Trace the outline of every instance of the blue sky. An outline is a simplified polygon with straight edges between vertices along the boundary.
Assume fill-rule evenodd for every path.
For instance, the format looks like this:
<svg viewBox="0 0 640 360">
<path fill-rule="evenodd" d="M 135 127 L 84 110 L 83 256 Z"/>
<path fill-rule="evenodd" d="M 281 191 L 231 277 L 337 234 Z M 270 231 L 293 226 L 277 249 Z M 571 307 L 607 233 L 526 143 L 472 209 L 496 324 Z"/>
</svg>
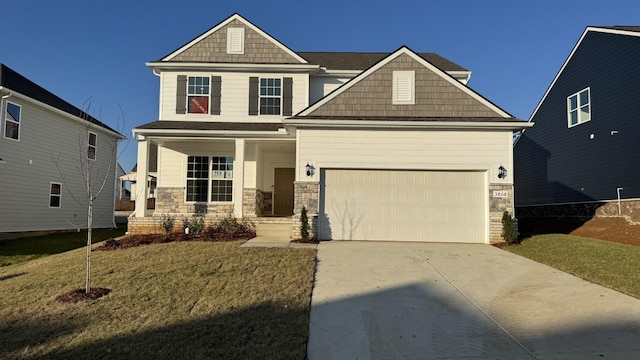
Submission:
<svg viewBox="0 0 640 360">
<path fill-rule="evenodd" d="M 472 74 L 469 86 L 516 117 L 527 120 L 585 28 L 590 25 L 640 25 L 640 2 L 633 0 L 582 1 L 546 0 L 531 1 L 475 0 L 431 1 L 427 0 L 361 1 L 250 1 L 246 0 L 218 1 L 112 0 L 108 1 L 44 0 L 10 1 L 2 5 L 1 62 L 78 107 L 91 98 L 91 113 L 130 138 L 132 128 L 158 119 L 159 80 L 144 63 L 161 58 L 236 12 L 244 17 L 295 51 L 357 51 L 392 52 L 404 44 L 419 52 L 435 52 L 471 70 Z M 127 172 L 136 162 L 136 141 L 128 140 L 121 144 L 120 162 Z M 124 126 L 117 125 L 122 110 Z"/>
</svg>

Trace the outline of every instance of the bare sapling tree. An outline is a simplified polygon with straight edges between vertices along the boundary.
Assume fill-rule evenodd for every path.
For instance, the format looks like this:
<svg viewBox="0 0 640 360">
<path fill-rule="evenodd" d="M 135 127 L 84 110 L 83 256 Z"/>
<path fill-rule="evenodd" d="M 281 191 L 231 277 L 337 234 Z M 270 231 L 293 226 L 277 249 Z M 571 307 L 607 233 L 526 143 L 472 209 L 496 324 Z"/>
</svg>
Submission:
<svg viewBox="0 0 640 360">
<path fill-rule="evenodd" d="M 82 207 L 86 207 L 86 222 L 78 223 L 68 222 L 76 228 L 80 229 L 86 225 L 87 232 L 86 241 L 86 266 L 85 291 L 88 295 L 91 291 L 91 266 L 92 244 L 92 231 L 96 217 L 113 216 L 112 213 L 94 214 L 94 204 L 102 196 L 109 196 L 113 197 L 115 193 L 108 194 L 104 189 L 113 189 L 108 185 L 111 180 L 114 187 L 118 153 L 118 142 L 122 139 L 116 131 L 102 128 L 96 119 L 89 115 L 91 108 L 91 101 L 87 100 L 83 105 L 83 111 L 77 127 L 77 159 L 65 159 L 60 153 L 50 156 L 61 178 L 67 193 L 71 196 L 74 201 Z M 124 118 L 121 111 L 117 121 L 118 129 L 122 127 Z M 71 187 L 70 184 L 76 183 L 79 179 L 83 185 Z M 71 161 L 73 165 L 69 165 L 68 161 Z"/>
</svg>

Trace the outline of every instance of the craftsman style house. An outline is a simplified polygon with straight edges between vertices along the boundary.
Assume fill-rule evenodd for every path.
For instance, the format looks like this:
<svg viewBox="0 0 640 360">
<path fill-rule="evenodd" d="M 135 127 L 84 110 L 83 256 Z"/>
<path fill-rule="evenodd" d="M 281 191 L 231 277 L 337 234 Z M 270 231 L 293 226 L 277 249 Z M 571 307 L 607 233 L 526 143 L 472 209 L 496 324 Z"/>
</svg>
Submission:
<svg viewBox="0 0 640 360">
<path fill-rule="evenodd" d="M 637 65 L 640 54 L 640 27 L 587 27 L 537 106 L 529 121 L 536 123 L 535 127 L 525 130 L 517 141 L 514 148 L 516 167 L 516 204 L 518 216 L 590 217 L 594 215 L 619 215 L 628 216 L 640 222 L 640 160 L 637 155 L 637 140 L 634 136 L 640 132 L 640 123 L 637 118 L 640 108 L 640 103 L 637 99 L 636 88 L 640 81 L 640 70 Z"/>
<path fill-rule="evenodd" d="M 102 187 L 101 195 L 95 199 L 93 208 L 94 214 L 93 228 L 109 228 L 114 226 L 114 206 L 117 163 L 117 143 L 124 137 L 108 126 L 81 110 L 58 97 L 5 65 L 0 64 L 0 91 L 2 115 L 0 119 L 0 238 L 14 237 L 23 232 L 78 229 L 87 227 L 87 193 L 85 180 L 90 178 L 96 188 L 93 193 L 97 195 L 97 189 Z"/>
<path fill-rule="evenodd" d="M 152 143 L 158 146 L 156 209 L 149 212 L 140 201 L 128 225 L 131 233 L 151 231 L 162 213 L 180 216 L 202 215 L 211 218 L 229 213 L 257 221 L 269 217 L 280 217 L 291 224 L 291 235 L 295 237 L 303 205 L 308 211 L 313 232 L 319 239 L 487 242 L 500 237 L 500 220 L 503 210 L 513 211 L 512 134 L 530 125 L 513 117 L 465 85 L 471 72 L 433 53 L 417 53 L 404 46 L 391 53 L 347 53 L 295 52 L 236 13 L 163 58 L 147 63 L 160 80 L 160 120 L 136 127 L 133 132 L 138 144 L 137 177 L 147 178 L 148 153 Z"/>
</svg>

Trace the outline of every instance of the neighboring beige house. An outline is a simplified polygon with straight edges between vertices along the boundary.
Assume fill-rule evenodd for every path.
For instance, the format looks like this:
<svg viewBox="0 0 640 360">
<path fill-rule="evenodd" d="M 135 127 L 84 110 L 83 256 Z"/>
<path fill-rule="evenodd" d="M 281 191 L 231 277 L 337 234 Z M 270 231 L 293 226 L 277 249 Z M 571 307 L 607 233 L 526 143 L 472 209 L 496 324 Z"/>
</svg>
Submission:
<svg viewBox="0 0 640 360">
<path fill-rule="evenodd" d="M 179 216 L 203 215 L 213 218 L 232 212 L 236 217 L 249 217 L 258 222 L 278 216 L 291 224 L 292 236 L 298 235 L 299 217 L 303 205 L 308 210 L 313 232 L 319 239 L 413 241 L 439 241 L 487 243 L 500 237 L 502 211 L 513 212 L 512 134 L 531 125 L 515 118 L 465 85 L 471 72 L 433 53 L 417 53 L 404 46 L 392 53 L 358 53 L 294 52 L 236 13 L 162 59 L 146 63 L 160 79 L 160 120 L 136 127 L 133 132 L 138 144 L 138 164 L 147 164 L 150 144 L 158 144 L 158 179 L 155 211 L 148 211 L 139 203 L 129 223 L 130 233 L 148 231 L 161 213 Z M 138 165 L 138 176 L 146 177 L 149 170 Z"/>
<path fill-rule="evenodd" d="M 14 237 L 23 232 L 77 229 L 87 227 L 87 211 L 88 203 L 83 174 L 90 174 L 95 195 L 104 182 L 101 194 L 94 202 L 94 228 L 108 228 L 114 226 L 114 202 L 116 194 L 117 143 L 125 137 L 105 124 L 38 85 L 5 65 L 0 64 L 0 106 L 2 113 L 0 120 L 0 238 Z"/>
</svg>

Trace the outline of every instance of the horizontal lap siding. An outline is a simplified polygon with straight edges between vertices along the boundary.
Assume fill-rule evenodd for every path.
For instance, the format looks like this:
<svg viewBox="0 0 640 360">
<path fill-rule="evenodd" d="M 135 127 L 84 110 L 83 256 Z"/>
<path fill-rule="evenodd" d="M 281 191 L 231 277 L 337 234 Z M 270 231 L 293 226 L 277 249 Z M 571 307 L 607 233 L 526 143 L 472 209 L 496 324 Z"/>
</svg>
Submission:
<svg viewBox="0 0 640 360">
<path fill-rule="evenodd" d="M 83 134 L 87 131 L 85 127 L 52 112 L 14 98 L 8 98 L 13 102 L 22 106 L 20 137 L 20 141 L 16 142 L 0 137 L 0 153 L 6 164 L 0 164 L 0 232 L 43 230 L 60 230 L 86 226 L 87 201 L 78 163 L 78 132 Z M 93 164 L 95 169 L 101 171 L 94 184 L 95 188 L 99 188 L 105 175 L 108 179 L 101 194 L 94 204 L 94 227 L 111 227 L 113 223 L 113 212 L 115 177 L 115 162 L 108 168 L 111 155 L 111 146 L 105 133 L 95 129 L 90 129 L 97 134 L 98 148 L 97 159 Z M 61 204 L 61 208 L 49 209 L 49 190 L 50 182 L 63 182 Z M 51 157 L 60 159 L 60 170 L 64 176 L 63 180 Z"/>
<path fill-rule="evenodd" d="M 300 159 L 298 165 L 299 179 L 307 179 L 304 169 L 307 162 L 311 162 L 318 168 L 409 169 L 443 169 L 488 170 L 495 171 L 494 164 L 502 164 L 509 169 L 511 168 L 511 132 L 501 132 L 427 131 L 383 131 L 327 130 L 300 130 Z M 508 183 L 511 179 L 507 178 L 504 182 Z M 496 178 L 494 182 L 502 182 Z"/>
<path fill-rule="evenodd" d="M 640 52 L 640 38 L 600 33 L 589 33 L 585 37 L 537 111 L 533 119 L 535 126 L 526 130 L 514 149 L 516 160 L 516 202 L 518 206 L 541 204 L 609 200 L 617 198 L 616 187 L 623 187 L 622 198 L 640 198 L 640 162 L 637 155 L 637 140 L 635 135 L 640 132 L 640 123 L 636 118 L 640 110 L 636 88 L 640 80 L 640 70 L 637 66 L 637 56 Z M 567 97 L 588 87 L 591 91 L 591 121 L 569 128 L 567 124 Z M 617 135 L 611 135 L 612 130 L 618 131 Z"/>
<path fill-rule="evenodd" d="M 200 142 L 194 141 L 192 142 L 167 142 L 165 146 L 159 147 L 159 162 L 158 187 L 184 187 L 186 184 L 186 162 L 188 156 L 212 156 L 216 155 L 223 156 L 234 156 L 235 150 L 235 142 L 219 142 L 215 141 L 207 142 Z"/>
<path fill-rule="evenodd" d="M 165 120 L 206 121 L 251 122 L 263 121 L 274 122 L 282 120 L 281 116 L 248 116 L 249 88 L 249 78 L 254 76 L 261 77 L 273 77 L 278 78 L 289 77 L 293 78 L 293 98 L 292 109 L 294 114 L 308 106 L 309 90 L 309 76 L 305 74 L 254 73 L 202 72 L 170 72 L 164 71 L 161 77 L 161 115 L 160 119 Z M 210 115 L 176 114 L 176 100 L 177 74 L 192 76 L 221 76 L 221 115 Z"/>
</svg>

